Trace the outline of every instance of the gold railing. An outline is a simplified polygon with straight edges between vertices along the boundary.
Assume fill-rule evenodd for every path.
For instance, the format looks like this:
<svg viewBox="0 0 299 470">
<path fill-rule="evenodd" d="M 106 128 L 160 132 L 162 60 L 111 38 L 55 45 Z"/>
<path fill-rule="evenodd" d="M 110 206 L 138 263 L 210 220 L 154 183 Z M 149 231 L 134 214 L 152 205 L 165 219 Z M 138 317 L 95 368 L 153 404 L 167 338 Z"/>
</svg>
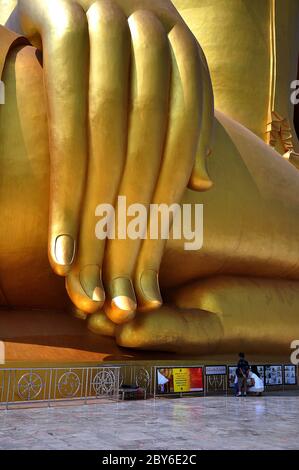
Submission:
<svg viewBox="0 0 299 470">
<path fill-rule="evenodd" d="M 119 395 L 120 375 L 120 367 L 113 366 L 109 367 L 104 366 L 100 367 L 82 367 L 66 368 L 62 367 L 48 368 L 20 368 L 0 369 L 0 408 L 7 408 L 11 406 L 38 405 L 46 405 L 50 406 L 54 403 L 68 401 L 79 401 L 86 403 L 91 400 L 96 400 L 102 398 L 117 400 Z"/>
</svg>

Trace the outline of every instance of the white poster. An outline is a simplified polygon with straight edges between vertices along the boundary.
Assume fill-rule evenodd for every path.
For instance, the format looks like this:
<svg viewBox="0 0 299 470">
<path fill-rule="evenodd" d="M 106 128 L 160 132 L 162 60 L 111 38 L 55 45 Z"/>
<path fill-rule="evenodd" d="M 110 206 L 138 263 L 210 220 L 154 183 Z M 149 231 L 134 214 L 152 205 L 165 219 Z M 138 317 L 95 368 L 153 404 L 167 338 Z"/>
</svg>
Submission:
<svg viewBox="0 0 299 470">
<path fill-rule="evenodd" d="M 263 365 L 258 365 L 257 367 L 261 380 L 263 380 L 264 384 L 265 382 L 265 369 Z"/>
<path fill-rule="evenodd" d="M 236 371 L 237 367 L 235 366 L 229 366 L 229 387 L 231 388 L 235 387 L 234 386 L 236 375 Z"/>
<path fill-rule="evenodd" d="M 208 375 L 226 375 L 227 371 L 226 366 L 220 365 L 222 366 L 206 366 L 205 369 L 205 374 Z"/>
<path fill-rule="evenodd" d="M 280 365 L 266 365 L 265 368 L 265 384 L 268 386 L 282 385 L 283 383 L 282 366 Z"/>
<path fill-rule="evenodd" d="M 284 368 L 284 381 L 285 385 L 296 385 L 297 383 L 296 370 L 296 366 L 294 365 L 285 365 Z"/>
</svg>

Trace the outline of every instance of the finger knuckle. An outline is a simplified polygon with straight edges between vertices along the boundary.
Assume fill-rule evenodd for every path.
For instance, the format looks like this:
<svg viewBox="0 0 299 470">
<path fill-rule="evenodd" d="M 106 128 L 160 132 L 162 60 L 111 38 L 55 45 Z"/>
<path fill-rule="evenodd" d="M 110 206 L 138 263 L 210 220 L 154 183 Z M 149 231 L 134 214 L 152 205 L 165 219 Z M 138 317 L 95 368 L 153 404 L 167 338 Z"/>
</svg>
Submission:
<svg viewBox="0 0 299 470">
<path fill-rule="evenodd" d="M 142 10 L 138 10 L 131 15 L 128 20 L 129 25 L 131 32 L 133 42 L 136 42 L 139 48 L 158 47 L 164 47 L 167 40 L 167 36 L 163 26 L 159 19 L 152 13 L 148 11 Z"/>
<path fill-rule="evenodd" d="M 61 36 L 70 35 L 79 35 L 87 32 L 87 20 L 86 15 L 82 7 L 75 3 L 70 3 L 66 4 L 63 2 L 57 5 L 55 24 L 54 26 L 57 27 L 57 22 L 56 20 L 59 16 L 59 23 L 61 31 Z"/>
<path fill-rule="evenodd" d="M 109 0 L 105 1 L 97 1 L 91 5 L 87 13 L 88 20 L 89 24 L 89 28 L 92 28 L 96 30 L 100 29 L 103 24 L 112 32 L 127 29 L 127 23 L 126 18 L 122 10 L 113 2 Z"/>
</svg>

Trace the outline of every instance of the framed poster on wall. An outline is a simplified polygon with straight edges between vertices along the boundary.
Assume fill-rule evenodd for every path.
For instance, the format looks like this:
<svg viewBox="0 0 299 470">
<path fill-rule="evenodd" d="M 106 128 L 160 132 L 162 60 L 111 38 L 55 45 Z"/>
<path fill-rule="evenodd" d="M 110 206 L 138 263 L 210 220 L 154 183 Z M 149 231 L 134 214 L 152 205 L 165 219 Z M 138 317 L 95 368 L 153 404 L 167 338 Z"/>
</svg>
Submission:
<svg viewBox="0 0 299 470">
<path fill-rule="evenodd" d="M 224 365 L 217 365 L 215 366 L 205 366 L 205 374 L 206 376 L 213 375 L 226 375 L 227 373 L 227 367 Z"/>
<path fill-rule="evenodd" d="M 265 385 L 265 366 L 263 365 L 257 365 L 257 369 L 261 379 L 261 381 L 262 379 Z"/>
<path fill-rule="evenodd" d="M 161 395 L 173 394 L 180 393 L 186 394 L 191 393 L 201 392 L 204 390 L 203 371 L 203 367 L 192 366 L 194 367 L 160 367 L 156 369 L 156 394 Z"/>
<path fill-rule="evenodd" d="M 283 369 L 282 365 L 266 365 L 265 368 L 265 385 L 268 386 L 275 386 L 282 385 L 283 383 L 283 373 L 282 369 Z"/>
<path fill-rule="evenodd" d="M 284 365 L 284 384 L 287 385 L 296 385 L 297 383 L 296 365 Z"/>
<path fill-rule="evenodd" d="M 229 388 L 234 388 L 235 381 L 236 375 L 236 371 L 237 367 L 235 366 L 229 366 L 228 369 L 228 380 Z"/>
</svg>

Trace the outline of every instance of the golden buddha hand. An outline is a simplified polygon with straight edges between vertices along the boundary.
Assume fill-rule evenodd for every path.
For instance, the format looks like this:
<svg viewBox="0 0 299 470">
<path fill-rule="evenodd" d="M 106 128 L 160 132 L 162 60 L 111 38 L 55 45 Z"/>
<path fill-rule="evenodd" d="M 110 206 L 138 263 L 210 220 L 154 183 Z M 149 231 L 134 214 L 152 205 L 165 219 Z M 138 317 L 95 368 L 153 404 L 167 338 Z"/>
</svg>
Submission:
<svg viewBox="0 0 299 470">
<path fill-rule="evenodd" d="M 48 0 L 19 0 L 17 8 L 22 32 L 36 46 L 43 49 L 44 77 L 47 101 L 51 166 L 49 240 L 48 248 L 50 263 L 57 274 L 67 277 L 66 284 L 69 295 L 76 307 L 87 313 L 93 313 L 102 307 L 106 296 L 105 311 L 115 323 L 126 322 L 134 316 L 136 308 L 147 310 L 160 306 L 162 302 L 159 289 L 158 274 L 166 240 L 109 240 L 98 240 L 95 235 L 95 209 L 100 204 L 114 204 L 118 195 L 126 196 L 127 206 L 137 203 L 142 204 L 148 209 L 150 203 L 179 203 L 188 182 L 193 189 L 204 190 L 212 186 L 204 166 L 209 150 L 213 119 L 213 96 L 209 73 L 204 56 L 196 40 L 169 0 Z"/>
</svg>

